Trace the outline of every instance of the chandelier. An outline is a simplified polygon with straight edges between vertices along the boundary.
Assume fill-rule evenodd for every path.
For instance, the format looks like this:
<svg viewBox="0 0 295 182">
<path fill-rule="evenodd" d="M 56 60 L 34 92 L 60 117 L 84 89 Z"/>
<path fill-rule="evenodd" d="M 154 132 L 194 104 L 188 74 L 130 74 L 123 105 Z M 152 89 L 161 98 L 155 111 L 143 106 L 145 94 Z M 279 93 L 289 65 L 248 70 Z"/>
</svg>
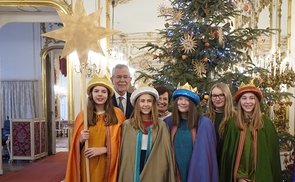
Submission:
<svg viewBox="0 0 295 182">
<path fill-rule="evenodd" d="M 112 3 L 113 6 L 115 6 L 119 4 L 125 4 L 129 2 L 131 0 L 113 0 Z"/>
<path fill-rule="evenodd" d="M 87 72 L 85 73 L 87 77 L 93 77 L 94 74 L 99 74 L 101 70 L 100 66 L 98 66 L 94 63 L 90 64 L 88 63 L 84 64 L 86 63 L 82 63 L 81 65 L 75 65 L 75 68 L 74 69 L 76 73 L 81 73 L 83 69 L 84 70 Z"/>
</svg>

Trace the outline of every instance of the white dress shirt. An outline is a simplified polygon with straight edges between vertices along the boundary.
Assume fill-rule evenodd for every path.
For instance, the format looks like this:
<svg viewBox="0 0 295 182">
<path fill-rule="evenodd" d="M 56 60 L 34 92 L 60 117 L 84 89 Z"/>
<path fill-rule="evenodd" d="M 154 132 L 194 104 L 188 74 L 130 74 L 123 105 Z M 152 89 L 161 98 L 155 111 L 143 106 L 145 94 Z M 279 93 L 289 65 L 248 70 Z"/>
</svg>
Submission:
<svg viewBox="0 0 295 182">
<path fill-rule="evenodd" d="M 119 97 L 123 97 L 122 102 L 124 110 L 124 114 L 126 114 L 127 100 L 127 91 L 123 96 L 119 95 L 115 90 L 115 97 L 117 102 L 117 106 L 119 106 L 119 101 L 120 103 Z"/>
</svg>

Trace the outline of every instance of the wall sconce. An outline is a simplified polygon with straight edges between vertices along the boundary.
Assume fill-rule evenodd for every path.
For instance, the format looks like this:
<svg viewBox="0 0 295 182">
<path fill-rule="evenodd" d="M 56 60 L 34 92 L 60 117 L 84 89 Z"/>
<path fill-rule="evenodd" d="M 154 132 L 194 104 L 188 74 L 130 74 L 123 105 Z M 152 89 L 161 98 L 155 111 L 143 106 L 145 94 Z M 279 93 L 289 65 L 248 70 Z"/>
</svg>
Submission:
<svg viewBox="0 0 295 182">
<path fill-rule="evenodd" d="M 85 73 L 87 77 L 91 77 L 95 74 L 99 74 L 101 70 L 100 65 L 99 67 L 94 63 L 90 64 L 86 63 L 87 64 L 83 63 L 80 65 L 75 65 L 74 70 L 77 73 L 81 73 L 83 69 L 84 70 L 87 72 Z"/>
</svg>

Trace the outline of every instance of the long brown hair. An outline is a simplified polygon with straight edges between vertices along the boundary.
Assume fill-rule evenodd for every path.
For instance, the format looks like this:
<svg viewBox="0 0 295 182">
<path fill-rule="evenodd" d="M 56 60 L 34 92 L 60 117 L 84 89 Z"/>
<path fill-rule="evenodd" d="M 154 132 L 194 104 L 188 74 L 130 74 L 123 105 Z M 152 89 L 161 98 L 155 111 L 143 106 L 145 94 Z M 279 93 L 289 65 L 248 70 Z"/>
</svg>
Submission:
<svg viewBox="0 0 295 182">
<path fill-rule="evenodd" d="M 248 117 L 250 116 L 245 116 L 244 114 L 243 107 L 242 109 L 240 98 L 237 105 L 237 116 L 235 120 L 235 124 L 239 129 L 243 129 L 243 125 L 244 125 L 246 119 L 250 119 L 250 123 L 250 129 L 254 129 L 257 130 L 263 128 L 264 124 L 263 117 L 262 119 L 262 114 L 260 108 L 260 104 L 258 99 L 256 95 L 254 93 L 255 97 L 255 104 L 253 113 L 251 117 L 251 118 Z"/>
<path fill-rule="evenodd" d="M 145 131 L 144 120 L 143 122 L 141 114 L 140 101 L 137 99 L 141 96 L 138 96 L 135 101 L 135 104 L 133 113 L 130 119 L 130 122 L 134 129 L 141 130 L 143 132 Z M 157 126 L 158 128 L 158 111 L 155 99 L 151 94 L 152 100 L 152 108 L 150 113 L 151 119 L 153 123 L 153 128 L 154 130 Z"/>
<path fill-rule="evenodd" d="M 188 113 L 187 124 L 190 129 L 192 129 L 198 126 L 199 115 L 197 109 L 197 107 L 193 101 L 189 99 L 189 106 Z M 178 109 L 178 102 L 179 98 L 178 96 L 175 100 L 172 110 L 171 123 L 172 125 L 177 126 L 179 125 L 181 117 L 180 115 L 180 111 Z"/>
<path fill-rule="evenodd" d="M 118 123 L 118 120 L 116 116 L 113 104 L 111 98 L 110 92 L 107 88 L 108 93 L 108 97 L 104 105 L 105 114 L 104 119 L 105 125 L 107 126 L 114 125 Z M 96 125 L 97 120 L 97 116 L 95 113 L 97 112 L 95 106 L 95 102 L 94 102 L 92 93 L 94 86 L 92 89 L 91 87 L 90 93 L 88 97 L 87 108 L 87 118 L 88 126 L 92 126 Z"/>
<path fill-rule="evenodd" d="M 218 129 L 219 137 L 222 138 L 223 138 L 224 130 L 226 125 L 228 121 L 231 117 L 235 116 L 236 112 L 233 105 L 233 100 L 232 95 L 229 88 L 226 84 L 222 83 L 218 83 L 214 85 L 213 85 L 210 91 L 210 98 L 208 102 L 208 110 L 206 114 L 204 115 L 206 116 L 210 119 L 211 119 L 214 124 L 216 115 L 215 109 L 216 109 L 211 98 L 212 94 L 212 90 L 215 88 L 219 88 L 223 93 L 225 96 L 225 101 L 223 117 L 220 124 Z"/>
</svg>

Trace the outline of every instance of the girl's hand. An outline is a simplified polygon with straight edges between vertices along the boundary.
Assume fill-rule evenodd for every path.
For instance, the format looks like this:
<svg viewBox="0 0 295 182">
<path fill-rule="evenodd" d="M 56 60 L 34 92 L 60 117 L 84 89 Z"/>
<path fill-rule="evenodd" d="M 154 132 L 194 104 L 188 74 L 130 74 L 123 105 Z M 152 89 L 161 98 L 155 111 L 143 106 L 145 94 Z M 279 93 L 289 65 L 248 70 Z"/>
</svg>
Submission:
<svg viewBox="0 0 295 182">
<path fill-rule="evenodd" d="M 86 149 L 84 153 L 85 157 L 90 158 L 101 155 L 106 153 L 107 151 L 106 147 L 94 147 L 92 148 L 88 148 L 87 151 Z"/>
<path fill-rule="evenodd" d="M 89 131 L 87 130 L 82 130 L 81 133 L 80 139 L 80 143 L 84 143 L 85 141 L 89 139 Z"/>
</svg>

